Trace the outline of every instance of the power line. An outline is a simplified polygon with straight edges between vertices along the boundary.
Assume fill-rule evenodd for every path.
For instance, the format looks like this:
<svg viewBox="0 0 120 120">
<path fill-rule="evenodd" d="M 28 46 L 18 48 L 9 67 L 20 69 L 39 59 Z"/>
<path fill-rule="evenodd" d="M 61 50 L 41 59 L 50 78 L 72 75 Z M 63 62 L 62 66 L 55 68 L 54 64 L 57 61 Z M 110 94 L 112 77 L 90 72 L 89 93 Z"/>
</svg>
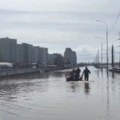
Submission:
<svg viewBox="0 0 120 120">
<path fill-rule="evenodd" d="M 120 10 L 119 13 L 118 13 L 115 21 L 111 29 L 111 33 L 112 32 L 116 25 L 120 16 Z"/>
</svg>

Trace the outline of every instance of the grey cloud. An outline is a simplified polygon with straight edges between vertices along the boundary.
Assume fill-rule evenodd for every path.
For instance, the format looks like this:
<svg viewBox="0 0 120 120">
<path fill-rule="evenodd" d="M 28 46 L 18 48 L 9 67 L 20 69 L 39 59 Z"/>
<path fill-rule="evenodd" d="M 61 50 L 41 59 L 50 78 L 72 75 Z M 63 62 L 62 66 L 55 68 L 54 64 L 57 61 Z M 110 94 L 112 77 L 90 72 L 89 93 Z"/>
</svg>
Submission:
<svg viewBox="0 0 120 120">
<path fill-rule="evenodd" d="M 63 9 L 60 8 L 54 9 L 45 8 L 41 9 L 38 8 L 33 10 L 27 9 L 26 10 L 24 5 L 24 10 L 19 10 L 20 8 L 16 9 L 12 8 L 12 9 L 6 7 L 6 9 L 0 9 L 0 35 L 7 35 L 10 37 L 14 37 L 18 39 L 18 41 L 27 42 L 33 44 L 38 44 L 43 46 L 44 48 L 44 45 L 48 47 L 51 51 L 55 51 L 59 50 L 60 51 L 66 47 L 71 47 L 75 49 L 75 48 L 79 46 L 79 44 L 82 45 L 86 44 L 89 46 L 88 51 L 92 46 L 94 50 L 95 49 L 99 47 L 100 40 L 95 39 L 94 36 L 98 35 L 99 36 L 103 38 L 105 44 L 106 46 L 105 37 L 105 26 L 99 23 L 96 23 L 96 19 L 106 21 L 110 29 L 112 26 L 119 10 L 118 5 L 119 7 L 119 1 L 116 2 L 111 0 L 108 4 L 107 2 L 109 1 L 99 1 L 99 2 L 95 0 L 88 2 L 83 0 L 84 3 L 83 8 L 81 4 L 80 6 L 80 0 L 76 1 L 78 2 L 77 6 L 75 5 L 68 6 L 67 3 Z M 95 51 L 91 52 L 87 51 L 77 51 L 81 53 L 78 54 L 78 59 L 80 59 L 80 61 L 88 60 L 92 61 L 96 53 Z M 120 21 L 118 20 L 113 32 L 118 32 L 119 30 L 120 25 Z M 110 34 L 109 41 L 111 41 L 111 32 Z M 64 2 L 60 5 L 64 4 Z M 90 3 L 90 7 L 89 9 L 89 5 Z M 109 42 L 110 44 L 113 42 Z M 48 4 L 47 2 L 46 5 Z M 96 3 L 94 4 L 91 3 Z"/>
<path fill-rule="evenodd" d="M 89 16 L 91 20 L 92 19 L 91 16 L 94 17 L 92 16 L 97 16 L 97 17 L 101 16 L 110 17 L 114 14 L 112 13 L 105 12 L 103 13 L 99 11 L 71 11 L 73 10 L 69 11 L 51 11 L 43 10 L 45 11 L 41 10 L 41 11 L 38 10 L 34 11 L 36 10 L 32 11 L 28 10 L 29 11 L 25 10 L 21 10 L 9 9 L 0 9 L 0 14 L 2 14 L 7 15 L 5 14 L 13 15 L 17 15 L 22 14 L 20 15 L 24 14 L 23 15 L 29 14 L 27 15 L 51 15 L 58 16 L 62 17 L 62 16 L 71 18 L 74 17 L 83 18 L 87 16 L 88 18 Z"/>
</svg>

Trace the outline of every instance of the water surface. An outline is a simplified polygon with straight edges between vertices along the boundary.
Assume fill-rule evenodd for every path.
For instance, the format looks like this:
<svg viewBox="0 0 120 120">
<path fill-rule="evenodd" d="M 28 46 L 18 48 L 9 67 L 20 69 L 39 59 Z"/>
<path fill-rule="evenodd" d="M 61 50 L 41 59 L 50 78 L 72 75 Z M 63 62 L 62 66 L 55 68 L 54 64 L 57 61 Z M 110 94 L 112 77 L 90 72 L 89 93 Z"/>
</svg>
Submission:
<svg viewBox="0 0 120 120">
<path fill-rule="evenodd" d="M 56 71 L 48 73 L 30 75 L 28 76 L 22 76 L 11 78 L 7 78 L 3 80 L 0 80 L 0 120 L 119 120 L 120 118 L 120 75 L 118 74 L 114 74 L 110 73 L 106 74 L 106 70 L 100 70 L 96 69 L 93 67 L 89 67 L 90 71 L 91 70 L 90 80 L 87 84 L 85 81 L 71 82 L 66 82 L 65 76 L 68 74 L 69 70 Z"/>
</svg>

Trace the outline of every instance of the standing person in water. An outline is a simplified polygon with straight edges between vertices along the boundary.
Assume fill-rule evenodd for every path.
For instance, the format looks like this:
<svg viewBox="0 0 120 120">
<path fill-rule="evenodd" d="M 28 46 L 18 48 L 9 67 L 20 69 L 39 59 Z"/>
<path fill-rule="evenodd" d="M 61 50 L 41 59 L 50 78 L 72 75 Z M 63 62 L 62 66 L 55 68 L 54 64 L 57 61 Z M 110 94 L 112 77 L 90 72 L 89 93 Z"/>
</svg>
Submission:
<svg viewBox="0 0 120 120">
<path fill-rule="evenodd" d="M 84 77 L 87 82 L 89 79 L 89 74 L 91 73 L 89 69 L 86 67 L 83 72 Z"/>
</svg>

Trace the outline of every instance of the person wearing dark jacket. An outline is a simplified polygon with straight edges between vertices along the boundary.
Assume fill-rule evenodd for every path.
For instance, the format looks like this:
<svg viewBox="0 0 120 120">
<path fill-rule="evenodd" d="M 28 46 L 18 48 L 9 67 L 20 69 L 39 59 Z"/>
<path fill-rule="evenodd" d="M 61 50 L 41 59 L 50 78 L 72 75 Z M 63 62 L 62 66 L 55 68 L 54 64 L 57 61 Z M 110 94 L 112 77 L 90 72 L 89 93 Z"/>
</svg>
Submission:
<svg viewBox="0 0 120 120">
<path fill-rule="evenodd" d="M 75 72 L 76 79 L 78 80 L 80 75 L 81 69 L 78 67 Z"/>
<path fill-rule="evenodd" d="M 89 69 L 86 67 L 83 72 L 84 77 L 87 82 L 89 79 L 89 74 L 91 73 Z"/>
<path fill-rule="evenodd" d="M 72 79 L 74 79 L 75 75 L 75 70 L 74 67 L 70 73 L 71 80 Z"/>
</svg>

